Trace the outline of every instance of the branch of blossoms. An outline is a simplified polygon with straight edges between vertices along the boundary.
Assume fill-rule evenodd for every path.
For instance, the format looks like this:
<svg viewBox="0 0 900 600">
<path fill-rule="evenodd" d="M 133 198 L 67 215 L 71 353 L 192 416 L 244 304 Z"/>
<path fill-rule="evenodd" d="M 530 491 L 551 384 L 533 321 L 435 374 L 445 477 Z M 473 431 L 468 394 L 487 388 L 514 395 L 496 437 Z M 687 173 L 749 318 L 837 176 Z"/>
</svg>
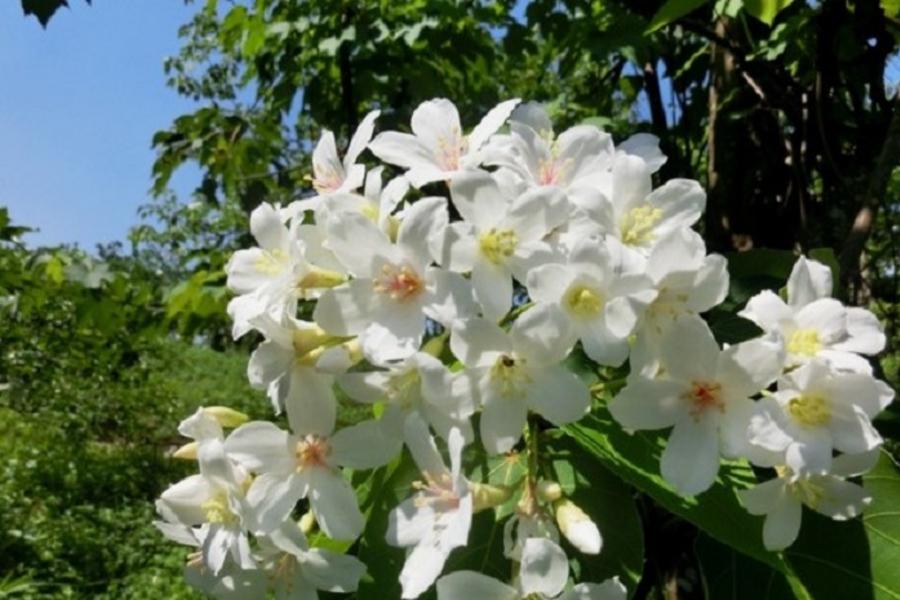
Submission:
<svg viewBox="0 0 900 600">
<path fill-rule="evenodd" d="M 749 512 L 765 516 L 763 540 L 768 549 L 784 549 L 797 537 L 803 505 L 836 520 L 854 518 L 872 499 L 852 479 L 872 468 L 882 442 L 871 420 L 893 400 L 893 390 L 873 377 L 867 358 L 882 351 L 886 339 L 874 314 L 832 300 L 831 271 L 801 256 L 793 268 L 784 297 L 766 290 L 749 301 L 741 314 L 764 330 L 762 336 L 723 348 L 700 315 L 724 301 L 730 283 L 725 258 L 707 254 L 703 240 L 693 229 L 706 204 L 698 182 L 676 178 L 653 189 L 653 175 L 665 161 L 656 138 L 642 133 L 618 144 L 595 126 L 580 125 L 557 134 L 541 105 L 510 100 L 497 105 L 466 136 L 454 104 L 443 98 L 422 103 L 412 116 L 411 133 L 375 132 L 377 110 L 364 119 L 341 161 L 333 135 L 325 130 L 313 154 L 314 196 L 284 207 L 261 204 L 249 221 L 258 246 L 236 252 L 227 266 L 235 338 L 256 330 L 264 339 L 249 359 L 250 384 L 265 390 L 283 424 L 254 420 L 223 407 L 202 407 L 178 427 L 188 441 L 174 456 L 197 462 L 198 472 L 166 489 L 157 503 L 161 533 L 192 549 L 186 568 L 188 582 L 214 597 L 258 597 L 268 589 L 280 598 L 315 599 L 319 591 L 355 592 L 367 567 L 354 555 L 360 535 L 380 537 L 407 555 L 398 577 L 402 598 L 416 598 L 434 587 L 439 600 L 486 598 L 625 599 L 628 591 L 616 577 L 600 583 L 574 582 L 563 544 L 586 556 L 603 552 L 603 539 L 586 506 L 577 506 L 551 478 L 541 432 L 577 422 L 592 409 L 591 389 L 565 365 L 572 352 L 582 353 L 598 368 L 629 366 L 624 388 L 604 407 L 627 431 L 671 429 L 660 466 L 664 479 L 683 495 L 700 495 L 715 482 L 721 458 L 744 458 L 774 475 L 740 495 Z M 408 453 L 420 474 L 405 499 L 389 513 L 384 532 L 367 522 L 350 474 L 398 464 Z M 505 582 L 471 570 L 444 573 L 455 554 L 471 544 L 473 514 L 491 509 L 503 523 L 503 554 L 511 563 Z M 525 457 L 526 473 L 517 481 L 495 484 L 474 475 L 477 463 L 514 451 Z M 359 161 L 366 148 L 388 166 Z M 424 196 L 417 189 L 427 184 L 447 195 Z"/>
</svg>

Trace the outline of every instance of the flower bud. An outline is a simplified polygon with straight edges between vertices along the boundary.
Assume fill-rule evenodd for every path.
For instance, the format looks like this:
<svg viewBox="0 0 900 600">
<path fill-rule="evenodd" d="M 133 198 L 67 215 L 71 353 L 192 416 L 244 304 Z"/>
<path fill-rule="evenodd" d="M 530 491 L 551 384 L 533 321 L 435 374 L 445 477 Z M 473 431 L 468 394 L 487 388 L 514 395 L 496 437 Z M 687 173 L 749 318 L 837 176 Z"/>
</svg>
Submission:
<svg viewBox="0 0 900 600">
<path fill-rule="evenodd" d="M 188 460 L 196 460 L 197 458 L 198 442 L 193 441 L 178 448 L 172 455 L 173 458 Z"/>
<path fill-rule="evenodd" d="M 342 284 L 347 280 L 346 276 L 338 272 L 328 270 L 316 267 L 311 267 L 307 273 L 297 282 L 297 288 L 302 290 L 311 289 L 332 288 Z"/>
<path fill-rule="evenodd" d="M 309 535 L 312 532 L 316 525 L 315 516 L 312 511 L 308 511 L 302 515 L 298 523 L 299 527 L 305 535 Z"/>
<path fill-rule="evenodd" d="M 602 538 L 596 525 L 585 512 L 569 499 L 562 499 L 555 502 L 555 517 L 560 530 L 569 542 L 580 551 L 586 554 L 599 554 L 602 544 Z"/>
<path fill-rule="evenodd" d="M 247 422 L 250 418 L 245 414 L 224 406 L 212 406 L 203 408 L 204 414 L 213 418 L 223 427 L 230 428 L 235 428 Z"/>
<path fill-rule="evenodd" d="M 544 502 L 554 502 L 560 499 L 563 495 L 563 491 L 561 487 L 557 482 L 549 480 L 542 480 L 537 483 L 536 493 L 539 499 Z"/>
<path fill-rule="evenodd" d="M 470 482 L 469 486 L 473 499 L 473 512 L 476 512 L 501 505 L 511 498 L 513 491 L 512 487 L 504 485 L 496 485 Z"/>
</svg>

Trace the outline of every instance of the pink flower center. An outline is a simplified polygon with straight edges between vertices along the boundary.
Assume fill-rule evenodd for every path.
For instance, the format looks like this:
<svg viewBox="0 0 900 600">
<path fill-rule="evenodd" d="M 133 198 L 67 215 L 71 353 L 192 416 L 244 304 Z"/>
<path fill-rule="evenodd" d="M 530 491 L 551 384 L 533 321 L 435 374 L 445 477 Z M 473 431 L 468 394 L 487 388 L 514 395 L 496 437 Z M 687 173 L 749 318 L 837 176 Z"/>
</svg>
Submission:
<svg viewBox="0 0 900 600">
<path fill-rule="evenodd" d="M 413 482 L 413 487 L 420 491 L 416 497 L 415 504 L 420 507 L 429 505 L 439 511 L 446 511 L 458 509 L 460 505 L 460 497 L 453 487 L 452 482 L 448 474 L 445 473 L 436 478 L 425 472 L 425 482 L 419 481 Z"/>
<path fill-rule="evenodd" d="M 333 169 L 318 164 L 314 164 L 315 177 L 312 182 L 314 188 L 318 193 L 329 192 L 333 192 L 339 189 L 343 183 L 343 177 Z"/>
<path fill-rule="evenodd" d="M 696 418 L 711 408 L 724 412 L 725 408 L 724 403 L 721 397 L 722 391 L 721 385 L 716 382 L 698 381 L 694 381 L 685 396 L 691 405 L 690 414 Z"/>
<path fill-rule="evenodd" d="M 377 292 L 388 295 L 393 300 L 402 302 L 413 298 L 422 292 L 424 288 L 424 283 L 417 273 L 407 266 L 398 267 L 391 264 L 387 264 L 382 267 L 382 274 L 375 280 L 374 287 Z"/>
<path fill-rule="evenodd" d="M 323 467 L 327 467 L 331 449 L 327 439 L 314 434 L 309 434 L 297 442 L 295 448 L 295 458 L 298 470 L 314 466 Z"/>
</svg>

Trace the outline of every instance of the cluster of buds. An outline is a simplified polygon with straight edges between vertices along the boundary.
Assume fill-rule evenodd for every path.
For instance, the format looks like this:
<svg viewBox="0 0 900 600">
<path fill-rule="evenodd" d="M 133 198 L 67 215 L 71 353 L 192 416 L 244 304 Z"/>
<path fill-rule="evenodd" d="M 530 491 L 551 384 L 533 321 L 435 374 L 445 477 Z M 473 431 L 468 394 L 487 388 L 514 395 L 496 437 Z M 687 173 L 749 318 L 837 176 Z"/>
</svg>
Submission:
<svg viewBox="0 0 900 600">
<path fill-rule="evenodd" d="M 403 598 L 416 598 L 436 584 L 438 599 L 481 598 L 623 599 L 627 592 L 617 578 L 598 584 L 572 582 L 560 534 L 580 553 L 601 553 L 603 540 L 586 507 L 574 504 L 557 484 L 537 477 L 546 458 L 533 440 L 536 430 L 576 423 L 591 409 L 591 391 L 564 362 L 575 350 L 600 367 L 630 366 L 627 385 L 606 407 L 626 430 L 673 428 L 660 464 L 664 478 L 684 495 L 700 494 L 714 483 L 721 457 L 745 457 L 777 474 L 743 496 L 749 511 L 768 515 L 764 541 L 771 548 L 783 547 L 795 538 L 801 502 L 836 519 L 854 516 L 869 500 L 847 477 L 865 471 L 882 441 L 870 421 L 894 396 L 859 354 L 875 354 L 884 346 L 884 335 L 872 313 L 833 301 L 828 268 L 800 257 L 789 280 L 786 301 L 767 291 L 750 300 L 742 315 L 760 325 L 762 336 L 722 349 L 700 315 L 723 301 L 730 286 L 726 260 L 708 251 L 693 227 L 705 208 L 705 195 L 698 182 L 678 178 L 653 187 L 653 176 L 665 161 L 655 137 L 641 133 L 615 145 L 610 135 L 591 125 L 577 125 L 557 135 L 543 107 L 510 99 L 494 108 L 465 136 L 454 104 L 439 98 L 422 103 L 412 115 L 411 133 L 375 132 L 378 110 L 366 116 L 341 160 L 332 134 L 325 131 L 313 154 L 315 196 L 282 207 L 264 203 L 251 214 L 250 228 L 259 246 L 237 252 L 227 266 L 235 338 L 256 330 L 264 339 L 249 359 L 250 382 L 265 391 L 287 428 L 268 421 L 247 422 L 221 409 L 201 409 L 178 428 L 191 442 L 176 454 L 198 460 L 199 472 L 166 490 L 159 501 L 160 529 L 171 539 L 198 548 L 189 565 L 190 581 L 212 595 L 257 594 L 268 587 L 282 597 L 315 598 L 318 590 L 354 592 L 366 568 L 352 553 L 367 524 L 348 474 L 403 461 L 405 446 L 421 472 L 407 499 L 390 512 L 385 539 L 407 553 L 399 578 Z M 468 545 L 474 512 L 514 502 L 513 516 L 503 513 L 512 577 L 505 583 L 468 570 L 442 575 L 451 553 Z M 512 486 L 495 486 L 466 476 L 478 458 L 515 451 L 527 455 L 528 474 Z M 349 424 L 337 417 L 347 404 L 372 406 L 370 417 Z M 383 185 L 384 168 L 358 163 L 365 150 L 399 170 Z M 307 539 L 314 528 L 346 551 L 324 550 Z"/>
</svg>

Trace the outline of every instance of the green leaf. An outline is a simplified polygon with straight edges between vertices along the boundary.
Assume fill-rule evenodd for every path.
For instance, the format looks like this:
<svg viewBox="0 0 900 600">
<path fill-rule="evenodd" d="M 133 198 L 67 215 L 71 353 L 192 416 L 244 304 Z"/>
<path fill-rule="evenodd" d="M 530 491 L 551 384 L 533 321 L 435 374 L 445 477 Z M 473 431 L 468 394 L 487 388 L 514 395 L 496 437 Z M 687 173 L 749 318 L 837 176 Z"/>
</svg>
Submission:
<svg viewBox="0 0 900 600">
<path fill-rule="evenodd" d="M 364 481 L 361 489 L 357 487 L 361 510 L 366 518 L 366 527 L 359 544 L 358 556 L 367 566 L 367 574 L 361 582 L 358 594 L 359 598 L 380 597 L 400 597 L 400 586 L 398 577 L 404 561 L 405 554 L 403 549 L 388 545 L 385 539 L 390 512 L 410 495 L 411 484 L 419 477 L 419 471 L 408 452 L 404 451 L 401 456 L 390 464 L 374 471 L 367 478 L 365 473 L 356 473 L 354 484 L 358 486 Z M 356 478 L 364 478 L 357 482 Z"/>
<path fill-rule="evenodd" d="M 651 33 L 668 24 L 686 15 L 709 2 L 709 0 L 668 0 L 654 15 L 644 34 Z"/>
<path fill-rule="evenodd" d="M 784 285 L 796 260 L 794 253 L 786 250 L 754 249 L 749 251 L 726 254 L 730 279 L 730 299 L 741 305 L 761 290 L 768 289 L 778 290 Z"/>
<path fill-rule="evenodd" d="M 762 544 L 761 521 L 744 510 L 737 497 L 736 490 L 752 486 L 757 480 L 750 466 L 745 462 L 729 461 L 722 464 L 716 484 L 698 497 L 683 497 L 663 479 L 659 472 L 659 460 L 665 444 L 666 433 L 648 432 L 626 433 L 604 407 L 575 424 L 564 429 L 580 445 L 610 470 L 641 491 L 647 494 L 669 511 L 693 523 L 711 537 L 783 572 L 788 572 L 788 567 L 780 556 L 765 549 Z"/>
<path fill-rule="evenodd" d="M 700 565 L 706 598 L 714 599 L 727 598 L 731 600 L 797 600 L 798 596 L 792 588 L 787 576 L 765 564 L 748 557 L 725 545 L 717 542 L 708 536 L 700 533 L 695 543 L 695 552 Z"/>
<path fill-rule="evenodd" d="M 798 540 L 784 553 L 794 571 L 815 600 L 900 600 L 900 509 L 900 471 L 887 453 L 882 452 L 876 467 L 863 478 L 863 486 L 873 495 L 873 501 L 860 518 L 847 522 L 836 522 L 810 510 L 804 509 L 802 528 Z"/>
<path fill-rule="evenodd" d="M 781 573 L 798 598 L 822 600 L 900 600 L 900 571 L 896 568 L 900 554 L 900 471 L 887 454 L 883 453 L 876 468 L 863 478 L 864 485 L 872 493 L 874 500 L 861 519 L 844 522 L 833 521 L 804 508 L 803 523 L 797 542 L 780 555 L 769 551 L 762 546 L 761 535 L 762 518 L 749 515 L 738 502 L 736 491 L 752 484 L 757 479 L 748 464 L 742 462 L 724 461 L 715 486 L 696 498 L 683 498 L 659 476 L 659 457 L 664 446 L 664 435 L 651 432 L 625 433 L 604 408 L 565 430 L 573 439 L 612 471 L 648 495 L 669 511 L 691 522 L 711 538 Z"/>
<path fill-rule="evenodd" d="M 900 0 L 881 0 L 880 4 L 885 16 L 896 19 L 900 14 Z"/>
<path fill-rule="evenodd" d="M 618 477 L 603 467 L 588 454 L 571 438 L 559 437 L 548 444 L 554 477 L 564 490 L 565 495 L 589 515 L 599 528 L 603 541 L 601 552 L 594 556 L 584 555 L 563 541 L 573 566 L 573 574 L 576 580 L 599 582 L 614 576 L 619 576 L 630 592 L 634 592 L 643 572 L 644 554 L 642 525 L 630 488 Z"/>
<path fill-rule="evenodd" d="M 743 0 L 744 9 L 753 16 L 768 25 L 771 25 L 779 13 L 792 3 L 794 0 Z"/>
</svg>

